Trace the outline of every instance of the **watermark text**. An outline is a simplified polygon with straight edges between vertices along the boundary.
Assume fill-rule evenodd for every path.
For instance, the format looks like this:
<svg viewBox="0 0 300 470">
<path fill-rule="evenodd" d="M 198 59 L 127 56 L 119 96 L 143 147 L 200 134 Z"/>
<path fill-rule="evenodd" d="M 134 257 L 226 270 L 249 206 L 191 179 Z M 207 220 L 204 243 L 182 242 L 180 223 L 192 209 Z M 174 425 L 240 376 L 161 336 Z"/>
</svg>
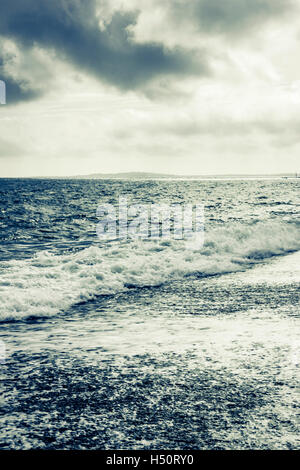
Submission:
<svg viewBox="0 0 300 470">
<path fill-rule="evenodd" d="M 204 243 L 204 204 L 136 204 L 128 205 L 128 201 L 126 196 L 120 196 L 118 206 L 108 203 L 99 205 L 97 209 L 97 216 L 99 220 L 96 230 L 99 240 L 149 239 L 154 240 L 160 239 L 169 240 L 185 240 L 187 243 L 193 241 L 193 247 L 201 248 Z"/>
<path fill-rule="evenodd" d="M 6 86 L 4 81 L 2 80 L 0 80 L 0 105 L 5 105 L 6 103 Z"/>
</svg>

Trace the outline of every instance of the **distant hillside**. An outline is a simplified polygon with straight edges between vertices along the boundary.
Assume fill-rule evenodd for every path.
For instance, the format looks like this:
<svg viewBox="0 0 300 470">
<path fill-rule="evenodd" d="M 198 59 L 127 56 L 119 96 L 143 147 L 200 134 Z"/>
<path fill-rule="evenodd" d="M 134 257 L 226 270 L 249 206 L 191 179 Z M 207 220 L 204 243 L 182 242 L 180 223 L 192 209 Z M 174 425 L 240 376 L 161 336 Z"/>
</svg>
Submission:
<svg viewBox="0 0 300 470">
<path fill-rule="evenodd" d="M 224 179 L 231 178 L 229 179 L 240 178 L 275 178 L 273 177 L 292 178 L 296 176 L 290 173 L 284 174 L 265 175 L 261 174 L 246 175 L 248 174 L 229 175 L 178 175 L 158 173 L 138 172 L 125 172 L 123 173 L 97 173 L 86 175 L 79 175 L 68 178 L 77 179 L 104 179 L 137 180 L 143 180 L 166 179 Z"/>
<path fill-rule="evenodd" d="M 181 178 L 181 176 L 156 173 L 138 172 L 126 172 L 122 173 L 106 173 L 108 174 L 97 173 L 88 175 L 76 176 L 73 178 L 84 179 L 146 179 L 169 178 Z"/>
</svg>

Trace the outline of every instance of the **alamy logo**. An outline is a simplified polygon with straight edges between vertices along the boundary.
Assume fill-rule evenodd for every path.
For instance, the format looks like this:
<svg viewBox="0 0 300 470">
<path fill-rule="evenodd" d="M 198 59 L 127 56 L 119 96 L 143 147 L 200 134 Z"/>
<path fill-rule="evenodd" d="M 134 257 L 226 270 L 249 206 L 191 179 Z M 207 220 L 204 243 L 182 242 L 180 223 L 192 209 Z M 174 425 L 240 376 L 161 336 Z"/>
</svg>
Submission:
<svg viewBox="0 0 300 470">
<path fill-rule="evenodd" d="M 4 81 L 0 80 L 0 104 L 4 105 L 5 103 L 6 105 L 6 86 Z"/>
<path fill-rule="evenodd" d="M 128 206 L 127 196 L 120 196 L 119 201 L 118 208 L 112 204 L 100 204 L 97 209 L 97 216 L 100 220 L 97 225 L 96 232 L 100 240 L 150 239 L 154 240 L 160 238 L 165 239 L 184 240 L 187 242 L 186 247 L 193 249 L 201 249 L 204 243 L 204 204 L 135 204 Z"/>
<path fill-rule="evenodd" d="M 1 339 L 0 342 L 0 364 L 5 362 L 6 356 L 6 351 L 5 344 Z"/>
</svg>

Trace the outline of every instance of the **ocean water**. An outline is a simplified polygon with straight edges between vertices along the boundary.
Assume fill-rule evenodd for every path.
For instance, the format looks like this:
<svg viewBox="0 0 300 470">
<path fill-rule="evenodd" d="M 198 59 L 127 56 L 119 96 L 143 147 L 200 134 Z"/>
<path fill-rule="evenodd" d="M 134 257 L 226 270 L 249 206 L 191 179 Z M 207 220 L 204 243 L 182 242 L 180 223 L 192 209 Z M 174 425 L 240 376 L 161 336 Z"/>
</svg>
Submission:
<svg viewBox="0 0 300 470">
<path fill-rule="evenodd" d="M 299 179 L 125 181 L 111 180 L 0 179 L 0 323 L 2 391 L 0 418 L 0 448 L 23 449 L 294 449 L 299 448 L 299 431 L 297 418 L 299 366 L 299 293 L 300 268 Z M 203 203 L 205 208 L 205 242 L 203 248 L 191 249 L 181 240 L 98 240 L 96 209 L 100 203 L 117 204 L 120 195 L 128 197 L 128 204 L 173 203 Z"/>
</svg>

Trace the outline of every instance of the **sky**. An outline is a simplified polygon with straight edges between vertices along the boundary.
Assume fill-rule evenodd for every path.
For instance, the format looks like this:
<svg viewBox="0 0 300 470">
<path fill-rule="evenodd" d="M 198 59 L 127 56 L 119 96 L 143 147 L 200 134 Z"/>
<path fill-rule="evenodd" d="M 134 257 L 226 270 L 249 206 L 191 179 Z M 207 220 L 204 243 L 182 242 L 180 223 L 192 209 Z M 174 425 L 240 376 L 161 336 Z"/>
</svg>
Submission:
<svg viewBox="0 0 300 470">
<path fill-rule="evenodd" d="M 300 171 L 300 0 L 10 0 L 0 0 L 0 79 L 6 83 L 6 104 L 0 106 L 0 177 L 63 176 L 139 171 L 188 175 L 284 173 Z"/>
</svg>

